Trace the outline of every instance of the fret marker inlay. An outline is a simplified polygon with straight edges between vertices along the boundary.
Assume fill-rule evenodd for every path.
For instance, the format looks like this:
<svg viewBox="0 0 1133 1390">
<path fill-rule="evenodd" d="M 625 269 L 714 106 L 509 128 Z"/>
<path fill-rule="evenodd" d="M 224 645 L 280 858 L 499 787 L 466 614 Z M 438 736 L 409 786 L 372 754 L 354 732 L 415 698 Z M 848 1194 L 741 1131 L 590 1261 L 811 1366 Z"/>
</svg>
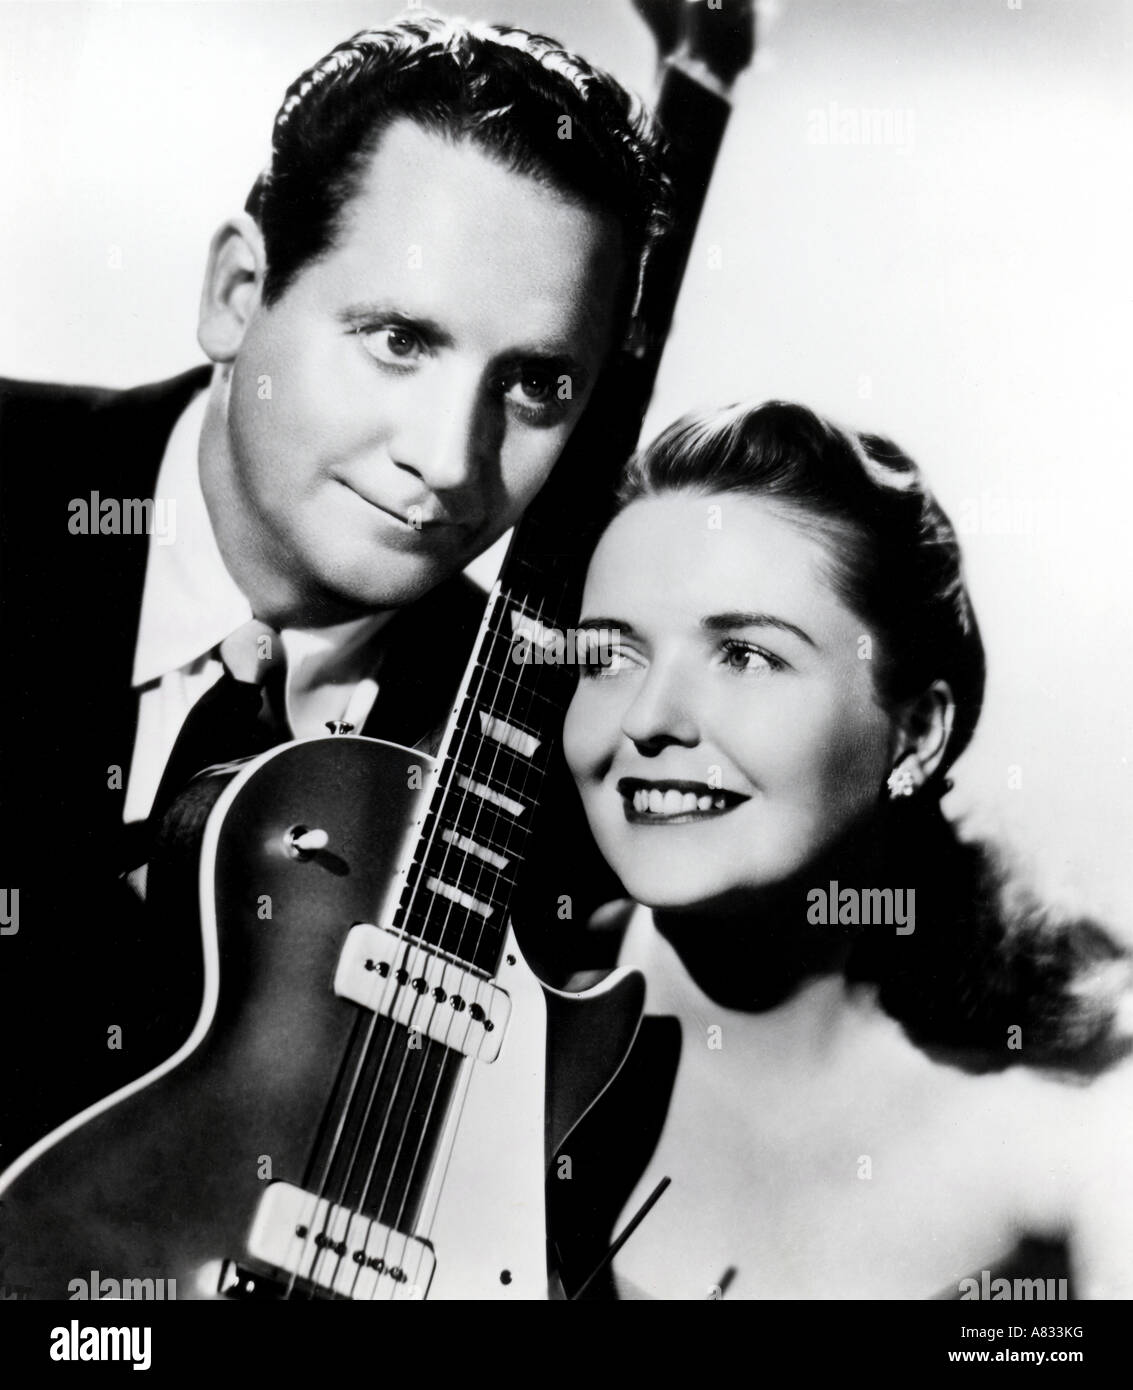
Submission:
<svg viewBox="0 0 1133 1390">
<path fill-rule="evenodd" d="M 527 732 L 514 726 L 499 718 L 480 711 L 479 715 L 482 733 L 525 757 L 530 758 L 540 746 L 540 740 Z"/>
<path fill-rule="evenodd" d="M 523 804 L 516 800 L 496 791 L 485 784 L 462 775 L 457 778 L 459 787 L 480 797 L 484 800 L 505 810 L 515 816 L 521 815 L 526 809 Z"/>
<path fill-rule="evenodd" d="M 433 876 L 426 880 L 426 887 L 435 894 L 446 898 L 469 910 L 477 913 L 486 919 L 491 916 L 494 909 L 491 905 L 485 904 L 473 896 Z"/>
<path fill-rule="evenodd" d="M 453 845 L 463 852 L 476 856 L 500 870 L 506 869 L 510 862 L 508 858 L 479 844 L 472 839 L 445 828 L 442 832 L 442 838 L 445 842 Z"/>
</svg>

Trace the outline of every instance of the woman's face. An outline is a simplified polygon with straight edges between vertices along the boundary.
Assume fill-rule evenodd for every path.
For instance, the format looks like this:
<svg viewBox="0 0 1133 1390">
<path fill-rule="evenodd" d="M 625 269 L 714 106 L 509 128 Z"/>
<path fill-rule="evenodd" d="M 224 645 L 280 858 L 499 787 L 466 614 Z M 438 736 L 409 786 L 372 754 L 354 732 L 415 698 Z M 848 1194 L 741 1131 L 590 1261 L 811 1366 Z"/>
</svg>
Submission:
<svg viewBox="0 0 1133 1390">
<path fill-rule="evenodd" d="M 805 868 L 876 806 L 897 744 L 893 723 L 875 697 L 872 663 L 879 655 L 876 638 L 838 597 L 826 576 L 827 543 L 766 501 L 749 495 L 676 492 L 634 501 L 611 523 L 591 560 L 583 601 L 582 627 L 618 630 L 609 667 L 584 667 L 565 725 L 565 751 L 599 847 L 632 896 L 650 906 L 674 909 L 730 905 Z"/>
</svg>

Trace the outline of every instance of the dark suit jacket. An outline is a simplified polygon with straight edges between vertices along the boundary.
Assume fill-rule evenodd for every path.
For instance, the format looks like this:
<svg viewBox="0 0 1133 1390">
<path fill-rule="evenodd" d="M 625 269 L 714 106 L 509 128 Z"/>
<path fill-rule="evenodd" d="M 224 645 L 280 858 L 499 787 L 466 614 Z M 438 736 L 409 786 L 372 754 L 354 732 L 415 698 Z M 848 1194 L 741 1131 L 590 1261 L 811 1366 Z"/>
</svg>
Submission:
<svg viewBox="0 0 1133 1390">
<path fill-rule="evenodd" d="M 207 365 L 168 382 L 122 391 L 0 381 L 0 639 L 4 662 L 0 732 L 0 888 L 19 889 L 19 932 L 0 937 L 0 1169 L 49 1127 L 151 1067 L 176 1048 L 196 1015 L 195 996 L 170 1004 L 170 981 L 196 977 L 197 941 L 172 941 L 142 915 L 136 897 L 118 877 L 128 858 L 121 819 L 135 732 L 137 700 L 130 683 L 148 545 L 147 535 L 74 535 L 68 530 L 70 500 L 89 497 L 150 498 L 172 426 L 195 392 L 209 383 Z M 482 616 L 485 595 L 461 575 L 395 617 L 383 632 L 379 697 L 362 733 L 409 745 L 426 744 L 445 720 Z M 107 1047 L 109 1026 L 122 1028 L 122 1049 Z"/>
</svg>

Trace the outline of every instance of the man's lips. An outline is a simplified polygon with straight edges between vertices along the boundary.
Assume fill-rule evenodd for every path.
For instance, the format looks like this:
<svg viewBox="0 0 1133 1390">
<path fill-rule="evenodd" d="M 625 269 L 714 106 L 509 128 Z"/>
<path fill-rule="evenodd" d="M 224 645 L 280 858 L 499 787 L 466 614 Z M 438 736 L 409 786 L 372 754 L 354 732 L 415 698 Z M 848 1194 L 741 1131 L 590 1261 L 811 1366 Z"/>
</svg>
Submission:
<svg viewBox="0 0 1133 1390">
<path fill-rule="evenodd" d="M 715 788 L 704 782 L 679 779 L 648 780 L 635 778 L 623 778 L 617 782 L 616 789 L 623 800 L 625 817 L 631 824 L 662 825 L 681 824 L 720 817 L 751 798 L 745 795 L 720 788 Z"/>
<path fill-rule="evenodd" d="M 350 483 L 344 482 L 346 487 L 369 505 L 400 524 L 408 530 L 419 532 L 436 532 L 444 530 L 456 531 L 468 528 L 466 522 L 442 517 L 432 517 L 424 514 L 424 508 L 419 509 L 421 514 L 410 519 L 413 512 L 412 505 L 401 509 L 388 505 Z"/>
</svg>

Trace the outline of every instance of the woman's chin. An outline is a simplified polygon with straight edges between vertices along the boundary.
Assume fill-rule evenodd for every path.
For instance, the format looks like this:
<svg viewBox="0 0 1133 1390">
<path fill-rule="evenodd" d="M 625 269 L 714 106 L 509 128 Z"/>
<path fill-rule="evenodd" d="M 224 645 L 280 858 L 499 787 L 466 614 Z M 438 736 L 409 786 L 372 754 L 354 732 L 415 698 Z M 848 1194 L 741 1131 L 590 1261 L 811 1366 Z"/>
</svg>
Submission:
<svg viewBox="0 0 1133 1390">
<path fill-rule="evenodd" d="M 636 901 L 654 910 L 678 913 L 695 913 L 726 909 L 750 893 L 754 896 L 759 890 L 751 885 L 721 885 L 718 881 L 706 882 L 702 876 L 634 872 L 630 870 L 619 874 L 627 893 Z"/>
</svg>

